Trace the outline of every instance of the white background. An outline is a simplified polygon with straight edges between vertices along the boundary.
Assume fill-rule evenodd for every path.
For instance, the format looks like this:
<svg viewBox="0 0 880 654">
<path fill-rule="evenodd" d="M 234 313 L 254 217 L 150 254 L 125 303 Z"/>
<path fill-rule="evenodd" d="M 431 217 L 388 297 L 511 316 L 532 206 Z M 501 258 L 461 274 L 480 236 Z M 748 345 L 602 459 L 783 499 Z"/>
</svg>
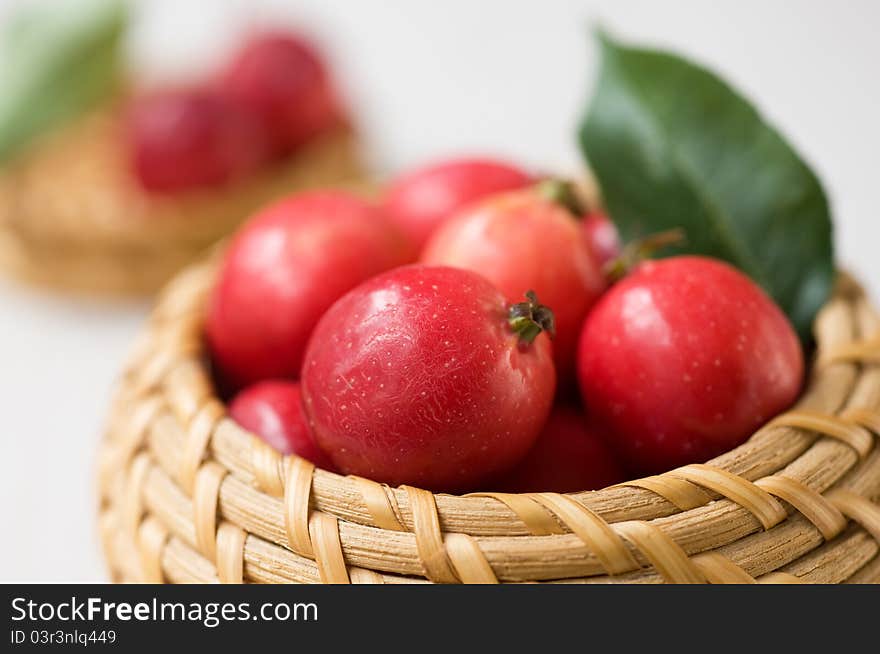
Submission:
<svg viewBox="0 0 880 654">
<path fill-rule="evenodd" d="M 474 151 L 507 155 L 534 166 L 574 171 L 579 162 L 572 135 L 590 88 L 596 58 L 588 28 L 597 20 L 622 38 L 676 48 L 715 68 L 753 99 L 817 170 L 830 195 L 836 219 L 839 259 L 877 291 L 880 287 L 878 192 L 880 188 L 880 72 L 880 1 L 686 1 L 340 0 L 249 2 L 157 0 L 142 3 L 130 48 L 132 60 L 149 80 L 188 75 L 207 67 L 247 23 L 275 16 L 319 34 L 359 115 L 377 170 L 383 174 L 439 155 Z M 93 460 L 109 389 L 123 355 L 146 311 L 146 305 L 100 303 L 56 297 L 0 282 L 0 580 L 103 580 L 104 574 L 95 538 Z M 0 10 L 9 10 L 10 0 L 0 0 Z"/>
</svg>

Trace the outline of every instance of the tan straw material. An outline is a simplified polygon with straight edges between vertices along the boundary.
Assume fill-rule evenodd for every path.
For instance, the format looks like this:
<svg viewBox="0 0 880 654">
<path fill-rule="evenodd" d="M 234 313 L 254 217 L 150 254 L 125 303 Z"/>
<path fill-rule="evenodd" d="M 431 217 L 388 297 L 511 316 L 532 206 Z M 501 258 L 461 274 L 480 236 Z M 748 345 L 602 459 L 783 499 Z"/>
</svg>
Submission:
<svg viewBox="0 0 880 654">
<path fill-rule="evenodd" d="M 112 294 L 140 294 L 154 292 L 176 272 L 201 255 L 204 249 L 235 229 L 246 216 L 272 200 L 295 191 L 338 183 L 360 188 L 363 172 L 357 136 L 344 125 L 314 139 L 286 159 L 263 167 L 247 177 L 223 187 L 169 194 L 146 193 L 134 177 L 122 136 L 121 103 L 89 113 L 34 141 L 19 155 L 0 169 L 0 268 L 25 281 L 70 291 Z"/>
<path fill-rule="evenodd" d="M 124 371 L 110 415 L 99 461 L 100 535 L 114 581 L 305 583 L 484 583 L 527 582 L 612 583 L 860 583 L 880 581 L 880 364 L 874 357 L 880 319 L 856 283 L 845 275 L 816 320 L 817 364 L 797 404 L 759 430 L 744 444 L 712 460 L 594 492 L 513 494 L 487 492 L 455 496 L 410 487 L 392 488 L 367 479 L 330 473 L 296 457 L 282 457 L 232 422 L 214 394 L 198 330 L 215 269 L 213 259 L 185 271 L 164 292 Z"/>
</svg>

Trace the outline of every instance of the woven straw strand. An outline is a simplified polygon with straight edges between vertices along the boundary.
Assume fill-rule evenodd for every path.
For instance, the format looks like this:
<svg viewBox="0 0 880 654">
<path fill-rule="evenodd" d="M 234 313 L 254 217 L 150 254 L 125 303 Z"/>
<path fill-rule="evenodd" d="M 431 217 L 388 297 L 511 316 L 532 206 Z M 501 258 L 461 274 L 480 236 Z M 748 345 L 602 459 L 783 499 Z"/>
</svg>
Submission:
<svg viewBox="0 0 880 654">
<path fill-rule="evenodd" d="M 599 559 L 608 574 L 613 575 L 636 569 L 638 564 L 619 536 L 603 519 L 569 496 L 552 493 L 537 493 L 531 495 L 535 500 L 553 512 L 574 534 L 578 536 Z"/>
<path fill-rule="evenodd" d="M 455 571 L 456 575 L 461 582 L 467 584 L 499 584 L 498 580 L 488 562 L 474 539 L 466 534 L 450 533 L 445 538 L 445 546 L 448 557 Z"/>
<path fill-rule="evenodd" d="M 459 581 L 448 558 L 440 529 L 439 520 L 433 494 L 424 490 L 408 486 L 404 486 L 412 513 L 416 545 L 425 575 L 429 579 L 438 583 L 455 583 Z"/>
<path fill-rule="evenodd" d="M 244 553 L 246 534 L 244 530 L 230 523 L 226 522 L 221 524 L 217 532 L 216 546 L 217 562 L 217 573 L 220 583 L 229 584 L 241 584 L 244 580 L 243 570 L 244 566 Z"/>
<path fill-rule="evenodd" d="M 338 520 L 334 517 L 319 513 L 313 513 L 309 521 L 309 530 L 316 563 L 322 584 L 351 584 L 343 555 L 339 532 Z"/>
<path fill-rule="evenodd" d="M 124 521 L 124 527 L 128 533 L 134 536 L 139 526 L 143 514 L 142 493 L 145 480 L 151 462 L 149 456 L 145 453 L 137 456 L 132 462 L 124 495 L 122 509 L 122 514 Z"/>
<path fill-rule="evenodd" d="M 177 419 L 184 424 L 189 424 L 199 410 L 213 396 L 213 388 L 203 373 L 203 369 L 193 358 L 185 358 L 168 373 L 163 385 L 165 392 L 165 399 Z"/>
<path fill-rule="evenodd" d="M 187 492 L 192 493 L 198 468 L 205 456 L 215 425 L 225 414 L 225 409 L 218 401 L 211 399 L 194 416 L 189 426 L 178 471 L 178 479 L 181 485 Z"/>
<path fill-rule="evenodd" d="M 361 477 L 351 476 L 361 495 L 363 503 L 372 518 L 375 525 L 383 529 L 394 531 L 406 531 L 398 516 L 398 512 L 392 502 L 387 491 L 387 486 Z"/>
<path fill-rule="evenodd" d="M 210 561 L 216 561 L 217 555 L 217 515 L 220 486 L 228 471 L 214 462 L 206 462 L 199 470 L 196 476 L 193 495 L 193 522 L 195 529 L 196 544 L 200 552 Z"/>
<path fill-rule="evenodd" d="M 679 510 L 686 511 L 704 505 L 710 501 L 709 495 L 698 486 L 686 480 L 668 475 L 659 475 L 626 482 L 618 485 L 621 486 L 642 488 L 657 494 L 676 506 Z"/>
<path fill-rule="evenodd" d="M 781 572 L 773 572 L 763 576 L 757 580 L 762 584 L 780 585 L 797 584 L 803 584 L 802 580 L 798 577 L 789 573 Z"/>
<path fill-rule="evenodd" d="M 531 534 L 537 536 L 542 536 L 565 533 L 561 526 L 545 508 L 533 498 L 526 495 L 495 492 L 493 493 L 477 493 L 470 495 L 476 497 L 490 497 L 497 500 L 509 508 L 526 526 Z"/>
<path fill-rule="evenodd" d="M 868 429 L 876 435 L 880 437 L 880 412 L 871 410 L 866 408 L 853 408 L 844 412 L 841 417 L 858 424 Z"/>
<path fill-rule="evenodd" d="M 251 450 L 257 486 L 266 493 L 275 497 L 284 497 L 284 484 L 281 471 L 284 465 L 282 455 L 267 444 L 254 436 Z"/>
<path fill-rule="evenodd" d="M 657 571 L 670 584 L 695 584 L 706 583 L 706 578 L 699 568 L 691 561 L 683 550 L 659 528 L 645 521 L 635 521 L 616 524 L 618 532 L 635 545 L 645 556 Z"/>
<path fill-rule="evenodd" d="M 858 494 L 848 490 L 838 489 L 829 494 L 829 500 L 845 515 L 858 523 L 880 544 L 880 507 Z"/>
<path fill-rule="evenodd" d="M 862 342 L 851 343 L 843 345 L 830 352 L 828 355 L 820 359 L 820 365 L 826 365 L 841 362 L 856 362 L 863 363 L 880 364 L 880 336 L 876 336 L 872 338 Z"/>
<path fill-rule="evenodd" d="M 120 458 L 115 465 L 126 465 L 129 460 L 142 445 L 146 434 L 152 423 L 163 408 L 163 399 L 155 395 L 149 395 L 136 402 L 136 406 L 131 418 L 130 428 L 124 432 Z"/>
<path fill-rule="evenodd" d="M 799 481 L 782 476 L 770 476 L 754 482 L 758 487 L 787 502 L 793 506 L 816 526 L 826 540 L 830 540 L 842 532 L 846 526 L 846 520 L 841 512 L 830 502 L 820 494 Z"/>
<path fill-rule="evenodd" d="M 314 471 L 314 465 L 310 462 L 299 457 L 289 457 L 288 462 L 284 501 L 286 509 L 285 514 L 285 525 L 288 541 L 292 550 L 304 557 L 314 558 L 309 526 L 309 504 L 311 493 L 312 475 Z"/>
<path fill-rule="evenodd" d="M 873 446 L 873 439 L 870 433 L 860 425 L 840 417 L 831 416 L 812 411 L 800 410 L 785 413 L 773 420 L 772 425 L 794 427 L 819 433 L 845 443 L 854 449 L 860 458 L 864 458 Z"/>
<path fill-rule="evenodd" d="M 352 584 L 363 584 L 380 585 L 385 583 L 383 576 L 371 570 L 363 568 L 353 567 L 349 571 L 349 576 Z"/>
<path fill-rule="evenodd" d="M 691 560 L 710 584 L 757 584 L 756 580 L 730 559 L 716 552 L 708 552 L 696 556 Z"/>
<path fill-rule="evenodd" d="M 727 471 L 704 464 L 692 464 L 675 470 L 667 474 L 684 479 L 708 488 L 741 505 L 754 515 L 763 525 L 764 529 L 768 529 L 785 519 L 786 513 L 782 506 L 769 494 L 758 487 L 753 483 Z"/>
<path fill-rule="evenodd" d="M 138 536 L 138 546 L 142 571 L 142 581 L 149 583 L 164 583 L 164 578 L 162 563 L 162 553 L 168 538 L 168 531 L 156 518 L 148 518 L 140 525 Z"/>
</svg>

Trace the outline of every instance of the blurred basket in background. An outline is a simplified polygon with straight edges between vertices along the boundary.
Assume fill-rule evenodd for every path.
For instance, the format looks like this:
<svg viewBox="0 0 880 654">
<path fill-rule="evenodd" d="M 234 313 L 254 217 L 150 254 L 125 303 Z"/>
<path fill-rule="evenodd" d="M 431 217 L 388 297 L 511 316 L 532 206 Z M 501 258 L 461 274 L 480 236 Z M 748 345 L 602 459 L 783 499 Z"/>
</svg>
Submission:
<svg viewBox="0 0 880 654">
<path fill-rule="evenodd" d="M 217 240 L 229 234 L 250 213 L 272 199 L 294 191 L 331 184 L 357 183 L 364 176 L 356 133 L 344 125 L 315 138 L 293 154 L 227 186 L 167 195 L 153 195 L 142 190 L 130 170 L 121 129 L 119 108 L 115 106 L 90 113 L 37 140 L 0 171 L 0 266 L 20 279 L 71 291 L 117 294 L 152 293 Z"/>
</svg>

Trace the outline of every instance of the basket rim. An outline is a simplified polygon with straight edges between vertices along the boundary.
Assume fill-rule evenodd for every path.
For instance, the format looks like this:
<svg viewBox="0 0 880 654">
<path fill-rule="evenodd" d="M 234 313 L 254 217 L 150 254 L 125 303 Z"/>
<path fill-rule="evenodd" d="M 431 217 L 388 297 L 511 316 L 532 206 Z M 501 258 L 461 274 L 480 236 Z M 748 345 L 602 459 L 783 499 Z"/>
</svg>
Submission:
<svg viewBox="0 0 880 654">
<path fill-rule="evenodd" d="M 559 495 L 551 493 L 450 495 L 387 485 L 317 469 L 295 456 L 283 457 L 226 417 L 224 405 L 215 397 L 205 362 L 201 333 L 204 308 L 218 262 L 216 255 L 183 273 L 162 292 L 145 334 L 126 366 L 111 423 L 134 408 L 154 405 L 145 445 L 158 463 L 146 464 L 154 493 L 146 492 L 148 508 L 161 515 L 163 504 L 178 507 L 163 516 L 170 523 L 181 520 L 181 503 L 185 503 L 207 466 L 217 466 L 222 477 L 212 498 L 222 517 L 272 545 L 315 560 L 310 512 L 335 521 L 340 561 L 394 575 L 423 575 L 436 580 L 461 576 L 455 561 L 429 564 L 452 534 L 472 541 L 478 552 L 459 556 L 464 561 L 486 561 L 491 573 L 504 580 L 601 577 L 652 563 L 646 538 L 634 525 L 645 523 L 667 535 L 686 557 L 722 548 L 754 553 L 762 536 L 783 528 L 791 538 L 813 532 L 800 546 L 810 551 L 846 526 L 837 515 L 819 517 L 817 506 L 831 514 L 822 493 L 840 482 L 872 498 L 880 492 L 880 458 L 874 445 L 880 399 L 880 370 L 858 364 L 877 349 L 880 321 L 858 284 L 842 274 L 836 292 L 816 320 L 817 364 L 796 406 L 758 430 L 746 443 L 702 465 L 687 466 L 642 480 L 631 480 L 603 490 Z M 116 441 L 116 447 L 108 446 L 103 470 L 124 469 L 137 452 Z M 531 564 L 528 558 L 553 552 L 560 562 Z M 797 485 L 796 498 L 777 485 L 780 476 Z M 285 492 L 294 483 L 304 484 L 301 495 L 289 501 Z M 853 344 L 869 337 L 869 344 L 854 352 Z M 840 412 L 861 407 L 862 414 Z"/>
</svg>

